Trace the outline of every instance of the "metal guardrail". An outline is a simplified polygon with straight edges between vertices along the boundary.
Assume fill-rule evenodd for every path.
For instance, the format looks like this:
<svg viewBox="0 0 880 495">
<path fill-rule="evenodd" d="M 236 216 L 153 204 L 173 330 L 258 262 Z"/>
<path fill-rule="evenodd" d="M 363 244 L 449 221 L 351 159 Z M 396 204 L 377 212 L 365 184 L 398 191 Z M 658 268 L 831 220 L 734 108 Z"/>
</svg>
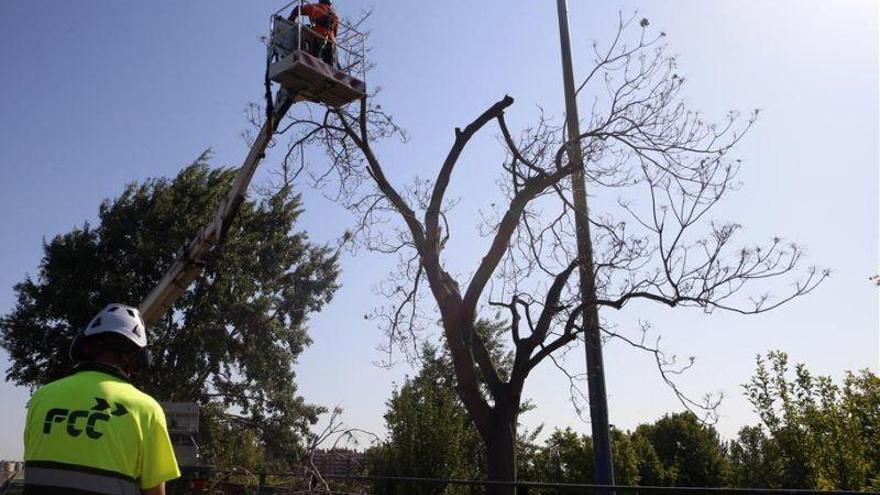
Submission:
<svg viewBox="0 0 880 495">
<path fill-rule="evenodd" d="M 474 495 L 484 493 L 489 486 L 516 486 L 518 495 L 569 494 L 635 494 L 658 495 L 818 495 L 880 495 L 880 492 L 870 492 L 847 490 L 829 490 L 766 488 L 698 487 L 675 487 L 615 485 L 611 486 L 579 483 L 563 483 L 528 481 L 516 481 L 512 482 L 462 479 L 445 479 L 410 477 L 354 476 L 346 475 L 322 475 L 323 479 L 330 481 L 350 482 L 363 486 L 366 490 L 358 493 L 371 494 L 377 492 L 376 487 L 383 493 L 393 493 L 397 495 L 407 495 L 415 485 L 433 485 L 470 487 L 469 492 Z M 303 473 L 261 473 L 261 481 L 272 477 L 279 478 L 306 478 Z M 283 488 L 264 485 L 265 492 L 285 493 Z M 328 494 L 328 492 L 316 490 L 312 492 L 297 491 L 296 493 Z M 340 491 L 339 494 L 351 495 L 351 491 Z"/>
<path fill-rule="evenodd" d="M 500 481 L 453 479 L 440 479 L 408 477 L 344 476 L 323 476 L 328 479 L 368 483 L 388 483 L 392 485 L 435 484 L 454 485 L 486 488 L 490 486 L 517 486 L 519 495 L 547 493 L 551 490 L 560 493 L 574 493 L 589 494 L 612 493 L 671 495 L 681 494 L 686 495 L 704 494 L 715 495 L 826 495 L 830 494 L 847 495 L 880 495 L 880 492 L 873 492 L 836 490 L 832 491 L 804 489 L 729 488 L 721 487 L 677 487 L 606 485 L 523 481 L 508 482 Z"/>
<path fill-rule="evenodd" d="M 339 24 L 334 47 L 334 61 L 338 68 L 350 76 L 366 83 L 367 66 L 366 61 L 366 35 L 339 18 Z M 292 21 L 297 30 L 295 49 L 305 51 L 304 43 L 308 39 L 320 39 L 324 37 L 302 21 L 302 14 L 300 17 Z M 277 18 L 285 19 L 280 15 L 296 4 L 302 13 L 306 0 L 294 0 L 289 2 L 275 12 L 270 19 L 270 33 L 274 32 L 274 24 Z"/>
</svg>

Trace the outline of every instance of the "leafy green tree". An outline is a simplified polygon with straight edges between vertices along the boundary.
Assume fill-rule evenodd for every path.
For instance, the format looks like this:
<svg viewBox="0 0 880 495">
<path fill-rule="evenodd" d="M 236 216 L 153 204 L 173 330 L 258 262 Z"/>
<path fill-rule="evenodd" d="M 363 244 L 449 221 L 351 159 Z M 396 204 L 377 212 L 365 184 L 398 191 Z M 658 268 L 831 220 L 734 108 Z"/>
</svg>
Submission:
<svg viewBox="0 0 880 495">
<path fill-rule="evenodd" d="M 841 416 L 855 425 L 847 430 L 853 431 L 860 450 L 864 454 L 866 483 L 864 487 L 872 491 L 880 491 L 880 377 L 866 369 L 857 373 L 847 372 L 842 389 L 838 397 L 841 404 Z"/>
<path fill-rule="evenodd" d="M 568 427 L 564 430 L 555 430 L 542 446 L 536 447 L 530 455 L 528 464 L 520 466 L 520 471 L 524 479 L 552 482 L 575 483 L 594 483 L 592 441 L 590 436 L 577 433 Z M 671 474 L 676 468 L 667 469 L 663 464 L 653 446 L 644 434 L 644 424 L 643 431 L 638 433 L 623 432 L 617 429 L 612 429 L 612 452 L 616 483 L 622 485 L 664 486 L 673 484 L 675 478 Z M 540 493 L 557 493 L 553 490 Z"/>
<path fill-rule="evenodd" d="M 616 484 L 634 486 L 640 484 L 641 453 L 639 447 L 628 432 L 624 432 L 612 427 L 611 434 L 612 460 Z"/>
<path fill-rule="evenodd" d="M 523 479 L 539 481 L 570 483 L 594 483 L 592 441 L 590 436 L 577 433 L 570 428 L 563 430 L 555 430 L 542 446 L 533 446 L 532 449 L 521 447 L 520 452 L 528 452 L 528 462 L 521 464 L 519 470 Z M 652 445 L 641 435 L 636 435 L 616 429 L 612 429 L 612 452 L 616 483 L 623 485 L 668 485 L 666 471 Z M 541 493 L 557 493 L 550 489 Z"/>
<path fill-rule="evenodd" d="M 238 423 L 234 418 L 225 414 L 221 404 L 214 402 L 204 407 L 200 413 L 201 418 L 200 425 L 201 455 L 209 459 L 217 466 L 232 466 L 253 473 L 264 467 L 264 457 L 261 450 L 259 432 L 254 428 Z"/>
<path fill-rule="evenodd" d="M 593 453 L 592 442 L 589 436 L 577 433 L 570 428 L 563 430 L 555 430 L 546 441 L 534 458 L 533 473 L 539 481 L 566 483 L 587 483 L 593 481 Z"/>
<path fill-rule="evenodd" d="M 807 410 L 812 409 L 814 401 L 812 386 L 812 378 L 804 367 L 798 366 L 796 380 L 792 381 L 786 376 L 789 370 L 787 354 L 779 352 L 770 352 L 768 356 L 768 361 L 759 356 L 757 360 L 756 374 L 745 387 L 746 394 L 760 418 L 763 426 L 772 438 L 772 443 L 767 445 L 767 461 L 775 460 L 779 469 L 776 475 L 771 475 L 764 484 L 768 486 L 795 488 L 810 488 L 817 486 L 817 476 L 815 464 L 812 458 L 815 446 L 809 444 L 811 439 L 805 429 L 801 428 Z"/>
<path fill-rule="evenodd" d="M 783 470 L 782 459 L 776 443 L 769 437 L 761 426 L 746 426 L 739 431 L 738 438 L 730 443 L 729 450 L 729 457 L 731 466 L 730 477 L 731 485 L 739 487 L 753 487 L 776 488 L 782 487 L 782 476 Z"/>
<path fill-rule="evenodd" d="M 622 478 L 615 471 L 615 476 L 620 479 L 622 484 L 636 484 L 644 486 L 668 486 L 673 484 L 674 477 L 673 474 L 674 471 L 666 468 L 653 446 L 650 442 L 644 435 L 632 433 L 628 438 L 637 463 L 638 478 L 635 483 L 624 482 Z"/>
<path fill-rule="evenodd" d="M 388 434 L 387 441 L 372 454 L 371 474 L 391 476 L 406 476 L 430 478 L 451 478 L 460 476 L 465 469 L 465 452 L 470 426 L 466 413 L 459 403 L 452 388 L 448 386 L 445 367 L 434 348 L 426 348 L 423 352 L 424 367 L 415 378 L 408 378 L 400 388 L 394 391 L 388 403 L 385 417 Z M 445 485 L 414 485 L 405 487 L 408 493 L 423 494 L 437 494 L 445 492 Z"/>
<path fill-rule="evenodd" d="M 734 474 L 738 482 L 764 487 L 836 489 L 860 489 L 876 485 L 880 474 L 880 450 L 876 437 L 880 424 L 880 378 L 866 370 L 856 374 L 848 371 L 841 388 L 828 376 L 813 376 L 802 363 L 795 366 L 793 376 L 785 352 L 769 352 L 766 359 L 758 355 L 756 374 L 745 387 L 746 393 L 761 421 L 760 427 L 742 430 L 737 442 L 730 447 Z"/>
<path fill-rule="evenodd" d="M 721 486 L 726 482 L 727 465 L 724 447 L 720 440 L 718 432 L 713 427 L 703 424 L 693 413 L 686 412 L 667 415 L 652 424 L 639 425 L 633 436 L 642 436 L 652 446 L 664 468 L 659 480 L 662 485 L 713 487 Z"/>
<path fill-rule="evenodd" d="M 148 330 L 155 364 L 148 379 L 141 379 L 140 385 L 159 400 L 194 401 L 204 406 L 219 404 L 207 411 L 235 411 L 234 423 L 252 431 L 260 448 L 269 459 L 287 461 L 295 451 L 300 438 L 322 410 L 298 397 L 292 366 L 310 340 L 306 331 L 307 316 L 327 303 L 336 289 L 337 257 L 326 248 L 313 245 L 304 233 L 293 231 L 301 210 L 299 200 L 287 186 L 258 200 L 244 202 L 223 243 L 207 257 L 205 273 L 162 320 Z M 233 170 L 209 169 L 207 152 L 172 179 L 159 178 L 128 185 L 121 195 L 100 205 L 96 227 L 88 223 L 43 243 L 44 254 L 37 278 L 29 276 L 15 286 L 17 301 L 12 311 L 0 319 L 0 345 L 11 355 L 6 380 L 33 388 L 66 375 L 73 367 L 66 354 L 71 340 L 100 308 L 113 301 L 137 304 L 158 282 L 178 250 L 208 222 L 235 176 Z"/>
<path fill-rule="evenodd" d="M 388 436 L 384 443 L 370 450 L 368 457 L 368 468 L 371 475 L 382 476 L 403 476 L 440 478 L 485 479 L 486 451 L 485 445 L 455 389 L 456 380 L 451 357 L 446 350 L 427 344 L 422 347 L 420 358 L 421 367 L 417 375 L 407 379 L 399 389 L 395 390 L 388 402 L 385 417 Z M 508 373 L 513 358 L 498 338 L 504 331 L 504 325 L 499 321 L 479 320 L 475 329 L 487 343 L 487 350 L 497 362 L 502 363 L 499 373 Z M 467 493 L 467 487 L 435 485 L 407 485 L 396 488 L 407 493 Z M 386 484 L 379 483 L 374 487 L 378 493 L 392 493 L 394 488 Z M 519 438 L 525 449 L 535 438 Z M 523 462 L 529 462 L 527 455 Z"/>
</svg>

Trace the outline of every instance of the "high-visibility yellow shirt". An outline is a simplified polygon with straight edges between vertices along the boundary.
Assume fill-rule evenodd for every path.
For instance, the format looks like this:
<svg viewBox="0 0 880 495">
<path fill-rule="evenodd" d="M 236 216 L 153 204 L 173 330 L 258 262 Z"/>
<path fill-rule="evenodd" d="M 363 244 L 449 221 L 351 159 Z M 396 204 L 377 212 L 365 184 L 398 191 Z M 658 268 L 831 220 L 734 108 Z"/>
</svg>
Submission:
<svg viewBox="0 0 880 495">
<path fill-rule="evenodd" d="M 25 483 L 31 493 L 40 493 L 39 487 L 49 487 L 98 493 L 138 494 L 140 489 L 147 489 L 181 476 L 167 429 L 164 412 L 154 399 L 136 388 L 112 368 L 92 364 L 84 366 L 72 375 L 39 388 L 30 400 L 24 437 Z"/>
</svg>

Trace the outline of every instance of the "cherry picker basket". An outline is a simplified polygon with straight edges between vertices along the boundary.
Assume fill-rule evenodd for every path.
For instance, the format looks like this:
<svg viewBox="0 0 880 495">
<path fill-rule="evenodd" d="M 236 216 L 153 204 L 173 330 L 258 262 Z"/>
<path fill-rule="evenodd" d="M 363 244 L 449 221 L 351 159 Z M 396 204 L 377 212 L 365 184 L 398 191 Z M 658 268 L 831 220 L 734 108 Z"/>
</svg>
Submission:
<svg viewBox="0 0 880 495">
<path fill-rule="evenodd" d="M 366 93 L 365 35 L 340 20 L 335 42 L 325 37 L 307 23 L 302 15 L 292 19 L 285 18 L 280 14 L 296 4 L 301 15 L 305 5 L 304 0 L 297 0 L 286 5 L 271 17 L 271 34 L 268 45 L 268 78 L 296 96 L 296 100 L 306 100 L 334 107 L 339 107 L 363 97 Z"/>
</svg>

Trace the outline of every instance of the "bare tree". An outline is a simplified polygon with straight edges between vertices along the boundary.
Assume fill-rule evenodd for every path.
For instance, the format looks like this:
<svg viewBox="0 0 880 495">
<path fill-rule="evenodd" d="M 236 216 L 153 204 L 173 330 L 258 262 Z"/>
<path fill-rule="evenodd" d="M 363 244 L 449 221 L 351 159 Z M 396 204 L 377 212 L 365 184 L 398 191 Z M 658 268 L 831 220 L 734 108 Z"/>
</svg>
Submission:
<svg viewBox="0 0 880 495">
<path fill-rule="evenodd" d="M 491 480 L 516 480 L 516 429 L 525 381 L 538 365 L 575 344 L 584 331 L 579 316 L 590 305 L 619 311 L 636 299 L 672 306 L 753 314 L 767 311 L 813 290 L 828 274 L 813 267 L 794 275 L 803 255 L 799 246 L 773 238 L 766 246 L 732 247 L 739 224 L 708 221 L 708 214 L 736 185 L 740 163 L 730 152 L 754 122 L 758 112 L 742 116 L 732 111 L 721 123 L 710 123 L 686 106 L 679 95 L 684 82 L 660 35 L 649 36 L 646 21 L 620 16 L 617 35 L 604 51 L 595 46 L 595 60 L 578 92 L 592 96 L 591 114 L 578 141 L 565 142 L 563 129 L 541 114 L 534 125 L 515 135 L 509 128 L 504 113 L 515 101 L 508 95 L 491 105 L 467 126 L 455 129 L 453 142 L 433 181 L 417 180 L 403 189 L 391 183 L 374 146 L 379 140 L 407 135 L 370 95 L 355 108 L 314 109 L 291 118 L 284 130 L 290 135 L 286 162 L 307 147 L 320 148 L 330 163 L 325 169 L 308 171 L 316 186 L 358 215 L 354 238 L 369 249 L 400 256 L 399 269 L 381 288 L 393 303 L 375 313 L 389 337 L 389 344 L 409 353 L 439 313 L 446 344 L 451 354 L 459 394 L 488 448 L 488 475 Z M 506 200 L 482 225 L 488 246 L 468 281 L 460 281 L 449 272 L 442 255 L 452 232 L 446 213 L 456 203 L 448 199 L 448 188 L 462 153 L 475 135 L 491 125 L 497 126 L 504 161 L 498 181 Z M 566 179 L 573 171 L 566 152 L 569 146 L 582 146 L 591 192 L 618 199 L 600 213 L 590 212 L 596 260 L 578 260 L 575 254 L 573 207 Z M 507 312 L 513 367 L 505 377 L 475 329 L 479 313 L 493 306 Z M 627 337 L 603 320 L 600 328 L 610 338 L 618 338 L 657 357 L 658 370 L 685 407 L 711 412 L 716 404 L 691 400 L 678 391 L 671 377 L 690 365 L 678 366 L 645 340 Z M 597 300 L 581 301 L 572 275 L 581 263 L 593 261 L 596 275 Z M 766 291 L 778 288 L 773 279 L 788 280 L 793 275 L 782 296 L 773 297 Z M 511 488 L 497 487 L 498 493 L 513 493 Z M 435 303 L 424 307 L 429 293 Z"/>
</svg>

